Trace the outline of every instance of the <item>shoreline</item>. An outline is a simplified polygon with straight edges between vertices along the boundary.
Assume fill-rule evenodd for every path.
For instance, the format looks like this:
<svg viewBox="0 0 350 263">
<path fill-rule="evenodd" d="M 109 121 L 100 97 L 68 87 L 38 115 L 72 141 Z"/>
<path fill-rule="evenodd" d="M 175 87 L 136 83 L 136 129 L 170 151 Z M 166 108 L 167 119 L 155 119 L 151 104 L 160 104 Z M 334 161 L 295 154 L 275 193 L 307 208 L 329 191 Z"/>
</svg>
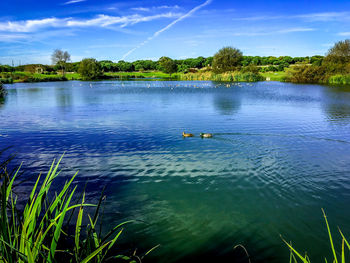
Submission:
<svg viewBox="0 0 350 263">
<path fill-rule="evenodd" d="M 106 72 L 101 78 L 93 80 L 83 80 L 78 73 L 67 73 L 63 75 L 52 74 L 50 75 L 34 73 L 20 72 L 15 72 L 8 78 L 4 78 L 0 79 L 0 83 L 4 84 L 25 83 L 51 82 L 60 81 L 71 81 L 75 80 L 80 81 L 93 81 L 116 80 L 152 81 L 206 81 L 229 82 L 247 82 L 270 81 L 275 81 L 287 83 L 294 83 L 296 82 L 286 81 L 286 72 L 277 72 L 255 73 L 248 72 L 244 73 L 238 72 L 230 72 L 218 74 L 214 74 L 213 72 L 183 73 L 179 73 L 169 74 L 157 71 L 151 72 Z M 329 85 L 333 86 L 335 85 L 346 86 L 350 85 L 350 75 L 338 75 L 340 74 L 330 77 L 329 83 L 296 83 L 298 84 L 310 84 Z"/>
</svg>

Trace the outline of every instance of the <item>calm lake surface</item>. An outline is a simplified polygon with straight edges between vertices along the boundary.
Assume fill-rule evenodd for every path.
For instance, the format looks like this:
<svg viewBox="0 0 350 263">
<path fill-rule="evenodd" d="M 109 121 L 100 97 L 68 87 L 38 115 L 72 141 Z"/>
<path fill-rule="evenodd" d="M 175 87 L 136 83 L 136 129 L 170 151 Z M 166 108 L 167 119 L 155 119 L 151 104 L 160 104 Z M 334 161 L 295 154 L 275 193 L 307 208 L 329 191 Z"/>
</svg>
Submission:
<svg viewBox="0 0 350 263">
<path fill-rule="evenodd" d="M 147 258 L 161 262 L 188 262 L 193 259 L 230 258 L 240 253 L 232 249 L 234 245 L 243 244 L 255 262 L 289 262 L 289 252 L 280 237 L 280 233 L 303 253 L 306 249 L 314 262 L 324 261 L 324 256 L 331 255 L 321 208 L 325 209 L 332 227 L 334 237 L 338 237 L 337 226 L 341 227 L 346 236 L 350 235 L 350 89 L 315 85 L 298 85 L 274 82 L 223 84 L 211 82 L 143 81 L 114 81 L 86 82 L 73 81 L 69 82 L 36 83 L 8 85 L 8 97 L 0 107 L 0 147 L 14 146 L 10 151 L 18 153 L 13 165 L 22 162 L 26 176 L 46 172 L 52 160 L 66 151 L 61 167 L 63 171 L 58 182 L 62 182 L 79 170 L 77 181 L 83 187 L 88 180 L 88 202 L 95 202 L 106 185 L 105 223 L 109 228 L 127 219 L 142 220 L 125 228 L 121 241 L 124 247 L 138 248 L 141 253 L 156 245 L 162 245 Z M 212 139 L 201 139 L 198 135 L 201 131 L 215 134 Z M 183 131 L 194 133 L 196 137 L 183 139 L 181 135 Z"/>
</svg>

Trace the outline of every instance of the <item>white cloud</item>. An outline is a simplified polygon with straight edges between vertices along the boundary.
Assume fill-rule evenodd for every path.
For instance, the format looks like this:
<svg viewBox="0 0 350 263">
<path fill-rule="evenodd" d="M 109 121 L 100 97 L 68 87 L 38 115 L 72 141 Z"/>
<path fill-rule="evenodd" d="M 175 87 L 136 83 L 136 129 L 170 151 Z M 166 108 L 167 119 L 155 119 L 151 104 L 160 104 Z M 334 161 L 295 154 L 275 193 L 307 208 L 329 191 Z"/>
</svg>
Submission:
<svg viewBox="0 0 350 263">
<path fill-rule="evenodd" d="M 5 32 L 34 32 L 44 28 L 60 28 L 83 27 L 105 27 L 118 24 L 123 27 L 136 24 L 141 22 L 145 22 L 163 18 L 170 18 L 179 17 L 181 14 L 169 12 L 167 13 L 160 14 L 149 16 L 142 16 L 137 14 L 128 16 L 111 16 L 102 14 L 90 19 L 59 18 L 48 18 L 32 20 L 0 22 L 0 31 Z"/>
<path fill-rule="evenodd" d="M 85 2 L 87 0 L 71 0 L 69 1 L 68 1 L 64 3 L 63 4 L 63 5 L 67 5 L 81 2 Z"/>
<path fill-rule="evenodd" d="M 350 32 L 342 32 L 338 33 L 339 36 L 343 36 L 347 37 L 350 36 Z"/>
<path fill-rule="evenodd" d="M 131 10 L 138 11 L 140 11 L 147 12 L 151 10 L 150 8 L 140 7 L 134 7 L 136 8 L 131 8 Z"/>
<path fill-rule="evenodd" d="M 160 30 L 156 32 L 150 37 L 149 37 L 144 41 L 134 48 L 130 50 L 126 53 L 123 55 L 122 60 L 123 60 L 132 53 L 136 50 L 140 48 L 158 36 L 162 33 L 168 30 L 176 24 L 181 21 L 191 16 L 197 11 L 202 8 L 208 5 L 213 1 L 211 0 L 207 0 L 202 4 L 197 6 L 184 15 L 180 17 Z"/>
<path fill-rule="evenodd" d="M 23 34 L 0 34 L 1 43 L 2 42 L 17 42 L 19 41 L 27 38 L 27 36 Z"/>
<path fill-rule="evenodd" d="M 161 6 L 145 7 L 135 7 L 130 9 L 136 11 L 148 12 L 161 9 L 177 9 L 181 8 L 177 5 L 171 6 L 167 5 L 163 5 Z"/>
<path fill-rule="evenodd" d="M 306 14 L 290 15 L 269 15 L 253 16 L 249 17 L 233 18 L 233 20 L 253 21 L 270 20 L 297 19 L 301 19 L 310 22 L 321 22 L 338 21 L 349 20 L 350 18 L 350 12 L 322 12 L 320 13 L 310 13 Z"/>
</svg>

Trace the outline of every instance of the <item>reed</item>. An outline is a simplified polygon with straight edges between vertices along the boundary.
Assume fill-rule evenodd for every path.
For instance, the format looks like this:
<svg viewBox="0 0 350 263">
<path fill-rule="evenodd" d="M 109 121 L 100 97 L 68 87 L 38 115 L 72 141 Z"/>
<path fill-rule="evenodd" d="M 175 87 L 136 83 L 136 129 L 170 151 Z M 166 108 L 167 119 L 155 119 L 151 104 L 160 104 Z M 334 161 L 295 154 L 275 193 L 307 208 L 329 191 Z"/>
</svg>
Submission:
<svg viewBox="0 0 350 263">
<path fill-rule="evenodd" d="M 100 215 L 99 211 L 103 200 L 103 193 L 97 205 L 85 203 L 85 192 L 81 196 L 78 203 L 73 204 L 73 200 L 76 195 L 77 186 L 73 187 L 72 183 L 77 173 L 69 180 L 65 182 L 61 190 L 53 195 L 51 188 L 52 184 L 60 173 L 58 168 L 63 156 L 56 163 L 54 159 L 46 176 L 39 175 L 30 193 L 23 209 L 18 209 L 17 197 L 13 188 L 20 175 L 20 167 L 11 172 L 6 169 L 8 162 L 0 163 L 0 262 L 14 263 L 19 262 L 50 262 L 104 262 L 108 259 L 121 259 L 131 261 L 136 258 L 141 259 L 143 258 L 135 255 L 129 256 L 115 254 L 117 241 L 123 231 L 123 226 L 131 221 L 124 222 L 113 227 L 106 235 L 102 235 L 97 226 Z M 89 206 L 94 212 L 92 216 L 85 211 Z M 83 219 L 87 216 L 89 225 L 83 225 Z M 70 222 L 76 215 L 73 229 Z"/>
<path fill-rule="evenodd" d="M 204 72 L 192 73 L 181 74 L 177 74 L 177 78 L 180 80 L 186 80 L 213 81 L 234 82 L 251 82 L 262 81 L 266 79 L 261 75 L 257 73 L 247 72 L 244 73 L 236 71 L 232 72 L 227 72 L 219 74 L 216 74 L 212 72 L 208 71 Z"/>
<path fill-rule="evenodd" d="M 330 245 L 332 253 L 332 260 L 329 262 L 338 263 L 343 263 L 348 262 L 345 260 L 347 260 L 345 255 L 348 255 L 350 251 L 350 245 L 340 229 L 338 229 L 342 239 L 341 245 L 341 249 L 340 251 L 336 251 L 333 239 L 329 225 L 326 215 L 323 209 L 322 210 L 322 211 L 325 221 L 328 233 Z M 309 257 L 308 258 L 306 252 L 304 256 L 293 247 L 291 243 L 289 243 L 282 238 L 282 239 L 286 245 L 287 245 L 290 250 L 290 263 L 296 263 L 300 262 L 307 263 L 311 263 L 311 261 Z M 325 257 L 325 262 L 327 263 L 328 262 L 326 258 Z"/>
<path fill-rule="evenodd" d="M 337 74 L 339 75 L 335 75 L 331 77 L 330 76 L 329 83 L 331 84 L 335 84 L 350 85 L 350 74 L 346 75 Z"/>
</svg>

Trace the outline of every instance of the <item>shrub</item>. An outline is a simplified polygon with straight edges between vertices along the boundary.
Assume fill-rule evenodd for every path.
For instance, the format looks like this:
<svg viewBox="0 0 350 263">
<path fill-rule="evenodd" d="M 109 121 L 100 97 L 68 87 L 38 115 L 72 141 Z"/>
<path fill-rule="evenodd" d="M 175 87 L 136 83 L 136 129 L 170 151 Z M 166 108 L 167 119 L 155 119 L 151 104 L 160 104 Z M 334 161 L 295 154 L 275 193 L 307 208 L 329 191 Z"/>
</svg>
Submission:
<svg viewBox="0 0 350 263">
<path fill-rule="evenodd" d="M 320 66 L 299 65 L 292 68 L 287 71 L 286 80 L 286 81 L 296 83 L 325 83 L 328 81 L 329 75 L 327 75 L 326 68 L 321 66 Z"/>
<path fill-rule="evenodd" d="M 243 59 L 243 55 L 241 51 L 238 49 L 230 47 L 225 47 L 221 49 L 214 55 L 212 66 L 215 73 L 221 73 L 229 71 L 233 71 L 237 68 L 236 67 L 241 65 Z"/>
<path fill-rule="evenodd" d="M 95 80 L 101 78 L 103 75 L 101 67 L 97 60 L 92 58 L 86 58 L 81 61 L 78 72 L 81 76 L 83 80 Z"/>
</svg>

